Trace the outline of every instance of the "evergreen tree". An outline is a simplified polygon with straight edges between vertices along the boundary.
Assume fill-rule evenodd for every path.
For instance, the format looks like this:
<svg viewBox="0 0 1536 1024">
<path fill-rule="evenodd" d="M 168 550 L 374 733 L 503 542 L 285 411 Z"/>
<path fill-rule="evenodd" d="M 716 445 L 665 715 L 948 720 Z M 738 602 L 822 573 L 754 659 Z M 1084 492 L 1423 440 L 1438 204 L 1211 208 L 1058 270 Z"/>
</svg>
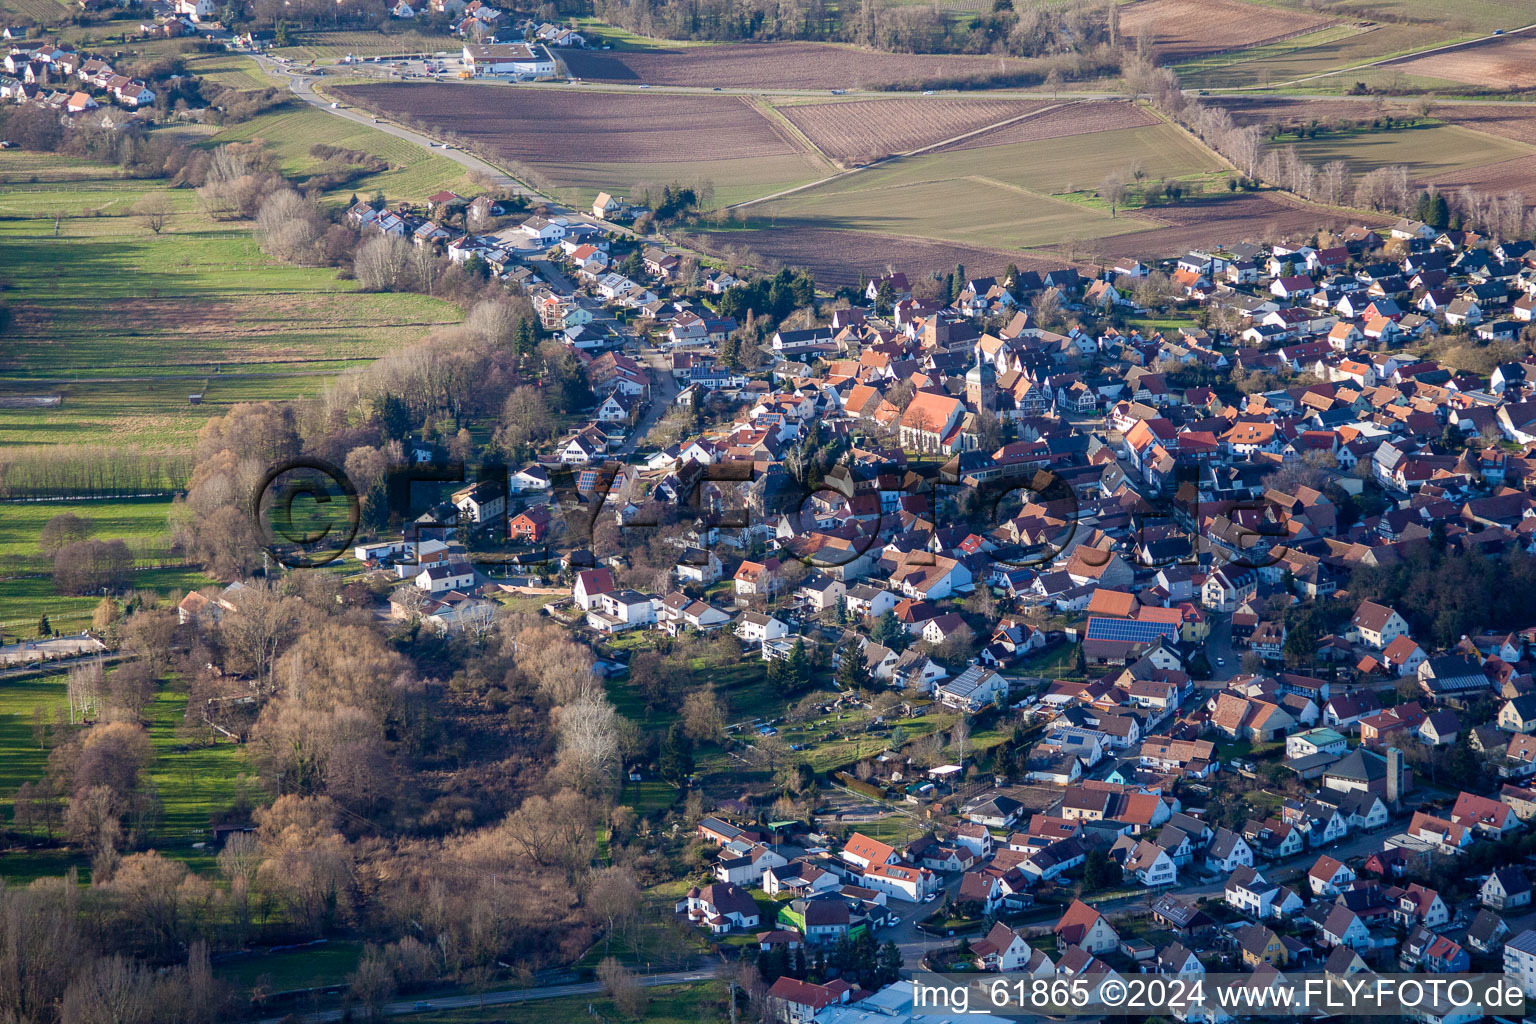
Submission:
<svg viewBox="0 0 1536 1024">
<path fill-rule="evenodd" d="M 891 984 L 898 980 L 903 966 L 903 961 L 901 951 L 894 941 L 888 941 L 880 947 L 876 962 L 876 974 L 875 981 L 878 986 L 883 986 Z"/>
<path fill-rule="evenodd" d="M 794 690 L 799 690 L 809 686 L 811 679 L 811 668 L 810 661 L 803 642 L 797 640 L 792 649 L 787 661 L 788 684 Z"/>
<path fill-rule="evenodd" d="M 694 767 L 693 748 L 692 742 L 681 730 L 678 724 L 674 724 L 669 730 L 661 747 L 658 762 L 659 770 L 662 778 L 674 786 L 679 786 L 692 772 Z"/>
<path fill-rule="evenodd" d="M 839 684 L 847 689 L 856 691 L 869 688 L 871 684 L 871 678 L 866 659 L 861 651 L 857 650 L 857 645 L 853 645 L 844 651 L 838 669 L 836 677 Z"/>
<path fill-rule="evenodd" d="M 1430 203 L 1428 223 L 1434 228 L 1444 230 L 1450 223 L 1450 213 L 1448 203 L 1445 196 L 1437 191 Z"/>
<path fill-rule="evenodd" d="M 52 635 L 53 631 L 47 614 L 45 613 L 40 618 L 38 623 L 37 630 L 39 637 L 48 637 Z"/>
<path fill-rule="evenodd" d="M 372 401 L 372 417 L 378 421 L 381 433 L 386 440 L 397 440 L 405 438 L 411 431 L 411 417 L 409 408 L 404 399 L 397 395 L 387 394 L 378 396 Z"/>
<path fill-rule="evenodd" d="M 905 649 L 910 638 L 905 628 L 896 617 L 893 611 L 888 610 L 876 622 L 870 634 L 875 642 L 899 652 Z"/>
</svg>

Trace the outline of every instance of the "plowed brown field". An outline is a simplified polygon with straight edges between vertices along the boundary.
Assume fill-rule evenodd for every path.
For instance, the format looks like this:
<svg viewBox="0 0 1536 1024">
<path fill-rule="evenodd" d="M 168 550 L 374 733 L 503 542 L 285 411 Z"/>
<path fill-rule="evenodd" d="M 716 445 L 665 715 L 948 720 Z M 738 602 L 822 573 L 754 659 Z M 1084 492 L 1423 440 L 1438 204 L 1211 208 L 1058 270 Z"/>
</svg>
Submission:
<svg viewBox="0 0 1536 1024">
<path fill-rule="evenodd" d="M 1146 28 L 1160 57 L 1165 61 L 1174 62 L 1208 54 L 1250 47 L 1309 31 L 1329 23 L 1332 19 L 1268 5 L 1231 0 L 1138 0 L 1122 8 L 1121 31 L 1126 40 L 1135 39 Z"/>
<path fill-rule="evenodd" d="M 1506 36 L 1443 53 L 1432 54 L 1391 65 L 1407 74 L 1437 78 L 1495 88 L 1536 88 L 1536 36 L 1526 34 L 1518 36 Z"/>
<path fill-rule="evenodd" d="M 908 152 L 1039 109 L 1044 103 L 1029 101 L 975 100 L 944 97 L 912 97 L 793 105 L 780 108 L 780 112 L 826 155 L 841 161 L 867 162 L 884 156 Z"/>
<path fill-rule="evenodd" d="M 1249 241 L 1258 242 L 1303 238 L 1322 227 L 1343 227 L 1343 222 L 1318 210 L 1300 208 L 1262 194 L 1242 193 L 1198 202 L 1139 211 L 1137 215 L 1169 222 L 1167 227 L 1133 234 L 1090 241 L 1083 244 L 1107 256 L 1149 258 L 1175 256 L 1196 247 L 1209 248 Z"/>
<path fill-rule="evenodd" d="M 889 265 L 914 276 L 952 269 L 958 262 L 976 274 L 998 274 L 1011 262 L 1023 269 L 1046 269 L 1063 266 L 1064 260 L 1046 260 L 1026 254 L 910 237 L 821 228 L 809 223 L 787 227 L 782 224 L 776 227 L 705 233 L 699 237 L 716 253 L 754 254 L 780 263 L 812 269 L 818 284 L 833 287 L 857 283 L 861 274 L 868 278 L 886 273 Z"/>
<path fill-rule="evenodd" d="M 980 134 L 945 147 L 945 151 L 959 151 L 1153 125 L 1158 123 L 1156 117 L 1132 103 L 1123 101 L 1083 101 Z"/>
<path fill-rule="evenodd" d="M 570 51 L 561 54 L 573 76 L 588 80 L 682 86 L 736 88 L 790 88 L 823 89 L 873 87 L 897 84 L 914 84 L 933 79 L 983 77 L 1001 72 L 1021 71 L 1031 66 L 1022 60 L 974 56 L 902 54 L 865 50 L 829 44 L 789 42 L 728 44 L 639 52 Z"/>
</svg>

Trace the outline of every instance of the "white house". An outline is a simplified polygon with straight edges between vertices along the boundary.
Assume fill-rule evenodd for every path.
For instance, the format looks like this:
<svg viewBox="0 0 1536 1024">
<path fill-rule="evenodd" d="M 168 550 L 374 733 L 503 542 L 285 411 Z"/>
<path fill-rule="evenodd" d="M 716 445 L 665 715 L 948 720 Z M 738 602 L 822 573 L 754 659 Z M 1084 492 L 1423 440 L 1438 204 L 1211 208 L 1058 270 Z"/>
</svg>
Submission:
<svg viewBox="0 0 1536 1024">
<path fill-rule="evenodd" d="M 1356 879 L 1356 875 L 1352 868 L 1336 859 L 1327 855 L 1321 855 L 1309 871 L 1307 877 L 1312 892 L 1319 896 L 1336 897 L 1343 887 Z"/>
<path fill-rule="evenodd" d="M 885 893 L 890 897 L 910 902 L 919 902 L 938 888 L 938 877 L 928 869 L 896 864 L 867 866 L 861 877 L 863 886 Z"/>
<path fill-rule="evenodd" d="M 1006 696 L 1009 688 L 1007 679 L 998 673 L 974 664 L 954 678 L 939 684 L 935 692 L 941 703 L 945 706 L 971 712 L 978 711 L 995 701 L 1000 694 Z"/>
<path fill-rule="evenodd" d="M 453 590 L 463 590 L 474 586 L 475 570 L 470 564 L 462 562 L 448 562 L 427 567 L 415 576 L 413 581 L 416 586 L 427 593 L 435 595 Z"/>
<path fill-rule="evenodd" d="M 787 624 L 773 616 L 762 613 L 749 611 L 744 613 L 738 618 L 734 632 L 744 641 L 754 643 L 785 638 L 789 633 L 789 628 Z"/>
</svg>

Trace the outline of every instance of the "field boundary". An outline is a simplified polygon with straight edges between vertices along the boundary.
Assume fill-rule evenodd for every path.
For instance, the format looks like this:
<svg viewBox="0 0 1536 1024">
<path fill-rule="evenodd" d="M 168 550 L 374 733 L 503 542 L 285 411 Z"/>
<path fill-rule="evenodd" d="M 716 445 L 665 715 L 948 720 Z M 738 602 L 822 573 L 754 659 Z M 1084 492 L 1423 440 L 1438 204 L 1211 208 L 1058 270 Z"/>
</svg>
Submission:
<svg viewBox="0 0 1536 1024">
<path fill-rule="evenodd" d="M 1072 101 L 1066 101 L 1023 113 L 999 122 L 968 131 L 959 135 L 911 150 L 891 155 L 858 167 L 846 169 L 822 179 L 790 188 L 768 196 L 761 197 L 724 207 L 728 210 L 744 209 L 757 204 L 781 198 L 877 167 L 903 159 L 918 156 L 967 139 L 982 133 L 991 131 L 1071 105 Z"/>
<path fill-rule="evenodd" d="M 825 169 L 836 169 L 839 165 L 823 151 L 791 121 L 761 96 L 751 96 L 742 94 L 740 99 L 769 123 L 794 148 L 804 150 L 823 165 Z"/>
</svg>

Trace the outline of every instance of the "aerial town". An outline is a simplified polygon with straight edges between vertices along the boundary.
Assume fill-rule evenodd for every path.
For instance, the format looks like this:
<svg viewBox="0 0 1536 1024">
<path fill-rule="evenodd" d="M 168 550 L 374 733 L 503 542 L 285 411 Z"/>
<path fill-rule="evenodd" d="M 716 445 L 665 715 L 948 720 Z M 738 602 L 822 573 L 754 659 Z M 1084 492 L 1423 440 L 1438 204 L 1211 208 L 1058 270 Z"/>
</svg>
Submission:
<svg viewBox="0 0 1536 1024">
<path fill-rule="evenodd" d="M 1304 979 L 1494 978 L 1536 998 L 1536 225 L 1530 34 L 1516 3 L 1491 0 L 1453 25 L 1413 0 L 1392 17 L 1345 2 L 1136 0 L 971 8 L 576 2 L 522 9 L 455 0 L 304 4 L 0 0 L 0 1022 L 20 1024 L 306 1024 L 333 1021 L 887 1024 L 1136 1018 L 1202 1024 L 1290 1015 L 1201 1000 L 1104 1011 L 1115 985 L 1230 979 L 1256 993 Z M 1516 1023 L 1524 1010 L 1434 999 L 1392 1012 L 1428 1024 Z M 983 1000 L 1000 983 L 1021 995 L 1012 1011 Z M 1035 981 L 1067 1000 L 1023 1005 Z"/>
</svg>

